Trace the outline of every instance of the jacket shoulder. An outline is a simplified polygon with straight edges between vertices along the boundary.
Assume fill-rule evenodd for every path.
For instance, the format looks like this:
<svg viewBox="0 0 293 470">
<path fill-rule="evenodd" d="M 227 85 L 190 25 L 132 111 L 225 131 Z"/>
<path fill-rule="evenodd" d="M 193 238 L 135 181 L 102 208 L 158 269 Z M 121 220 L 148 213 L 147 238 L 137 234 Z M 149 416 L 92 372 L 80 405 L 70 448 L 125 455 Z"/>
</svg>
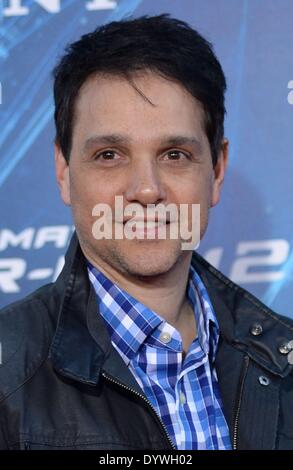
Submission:
<svg viewBox="0 0 293 470">
<path fill-rule="evenodd" d="M 32 377 L 47 356 L 52 336 L 53 326 L 53 322 L 49 313 L 48 302 L 50 298 L 51 285 L 46 285 L 36 291 L 23 299 L 9 305 L 0 311 L 0 403 L 9 395 L 31 377 Z"/>
<path fill-rule="evenodd" d="M 293 318 L 277 313 L 244 288 L 234 282 L 211 264 L 197 252 L 193 252 L 193 263 L 198 272 L 204 279 L 208 285 L 212 285 L 231 305 L 231 310 L 234 310 L 236 305 L 238 305 L 241 301 L 243 307 L 245 302 L 247 306 L 247 311 L 255 312 L 257 311 L 264 317 L 269 317 L 274 320 L 285 328 L 291 330 L 293 333 Z M 213 294 L 210 290 L 211 298 Z"/>
</svg>

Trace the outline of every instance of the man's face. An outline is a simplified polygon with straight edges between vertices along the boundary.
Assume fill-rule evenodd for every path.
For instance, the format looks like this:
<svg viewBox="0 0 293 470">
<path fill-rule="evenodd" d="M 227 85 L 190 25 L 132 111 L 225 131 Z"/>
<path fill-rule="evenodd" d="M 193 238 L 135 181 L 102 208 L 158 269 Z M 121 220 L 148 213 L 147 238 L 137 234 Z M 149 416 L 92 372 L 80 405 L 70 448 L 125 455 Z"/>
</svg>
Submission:
<svg viewBox="0 0 293 470">
<path fill-rule="evenodd" d="M 200 204 L 201 215 L 200 220 L 202 238 L 207 225 L 209 208 L 218 202 L 227 158 L 227 144 L 223 145 L 217 166 L 213 168 L 209 144 L 204 128 L 204 115 L 201 105 L 180 85 L 148 71 L 133 77 L 134 88 L 126 79 L 109 75 L 90 77 L 81 88 L 76 104 L 70 160 L 68 166 L 57 146 L 56 153 L 57 177 L 64 202 L 72 206 L 74 221 L 82 249 L 91 262 L 105 266 L 130 276 L 154 276 L 166 273 L 192 253 L 181 251 L 181 239 L 123 239 L 97 240 L 93 237 L 92 228 L 96 219 L 92 216 L 93 207 L 100 203 L 108 204 L 112 209 L 114 216 L 115 196 L 123 196 L 123 206 L 136 202 L 146 212 L 147 204 L 177 204 Z M 145 99 L 136 89 L 144 93 Z"/>
</svg>

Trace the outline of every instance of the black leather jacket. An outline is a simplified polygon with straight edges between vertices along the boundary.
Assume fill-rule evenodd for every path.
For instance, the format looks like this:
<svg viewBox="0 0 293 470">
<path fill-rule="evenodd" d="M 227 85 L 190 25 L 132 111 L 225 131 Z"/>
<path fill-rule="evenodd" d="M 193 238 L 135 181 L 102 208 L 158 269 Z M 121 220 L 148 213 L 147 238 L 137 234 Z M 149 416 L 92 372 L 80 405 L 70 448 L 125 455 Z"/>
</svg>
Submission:
<svg viewBox="0 0 293 470">
<path fill-rule="evenodd" d="M 0 340 L 2 344 L 2 363 L 0 367 L 0 449 L 101 449 L 105 450 L 124 449 L 172 449 L 172 445 L 164 427 L 139 386 L 119 355 L 112 346 L 102 318 L 97 312 L 96 295 L 88 279 L 85 261 L 75 234 L 67 253 L 64 269 L 55 283 L 43 287 L 25 299 L 9 306 L 0 312 Z M 280 346 L 293 339 L 293 321 L 277 315 L 244 290 L 230 281 L 195 253 L 192 262 L 208 290 L 220 325 L 220 339 L 216 362 L 216 367 L 226 416 L 233 446 L 238 449 L 293 449 L 293 366 L 289 364 L 288 355 L 279 351 Z"/>
</svg>

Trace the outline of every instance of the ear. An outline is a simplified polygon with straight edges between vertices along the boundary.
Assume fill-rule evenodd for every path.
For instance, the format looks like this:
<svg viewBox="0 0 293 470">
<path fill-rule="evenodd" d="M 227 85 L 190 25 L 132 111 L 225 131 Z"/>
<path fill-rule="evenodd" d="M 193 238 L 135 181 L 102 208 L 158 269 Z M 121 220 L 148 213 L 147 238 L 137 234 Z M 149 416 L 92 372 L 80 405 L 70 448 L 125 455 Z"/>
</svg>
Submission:
<svg viewBox="0 0 293 470">
<path fill-rule="evenodd" d="M 219 202 L 220 198 L 221 188 L 223 183 L 226 170 L 228 161 L 229 147 L 229 142 L 227 139 L 223 139 L 221 150 L 220 150 L 217 162 L 214 168 L 214 176 L 213 187 L 212 192 L 211 207 L 215 206 Z"/>
<path fill-rule="evenodd" d="M 54 149 L 55 159 L 55 165 L 56 177 L 60 191 L 61 197 L 63 201 L 66 205 L 71 205 L 70 192 L 69 164 L 67 162 L 61 150 L 59 145 L 55 143 Z"/>
</svg>

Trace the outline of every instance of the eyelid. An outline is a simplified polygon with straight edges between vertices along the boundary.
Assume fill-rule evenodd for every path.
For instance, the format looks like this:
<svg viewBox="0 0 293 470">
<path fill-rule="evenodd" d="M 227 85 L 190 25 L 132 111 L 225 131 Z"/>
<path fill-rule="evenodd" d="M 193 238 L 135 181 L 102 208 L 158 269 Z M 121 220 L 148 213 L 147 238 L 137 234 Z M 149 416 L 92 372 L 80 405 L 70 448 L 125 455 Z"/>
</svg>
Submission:
<svg viewBox="0 0 293 470">
<path fill-rule="evenodd" d="M 99 159 L 100 156 L 108 152 L 113 152 L 111 153 L 117 154 L 121 156 L 122 152 L 117 149 L 111 148 L 104 148 L 106 149 L 101 149 L 93 153 L 92 159 Z M 165 150 L 162 155 L 162 157 L 164 157 L 169 154 L 173 152 L 180 153 L 186 157 L 186 158 L 191 159 L 192 155 L 191 153 L 185 150 L 174 148 L 170 148 L 172 149 Z"/>
<path fill-rule="evenodd" d="M 191 156 L 190 152 L 180 149 L 173 148 L 175 149 L 169 149 L 165 152 L 164 152 L 163 156 L 167 155 L 173 152 L 181 153 L 185 156 L 190 159 L 191 157 Z"/>
<path fill-rule="evenodd" d="M 97 151 L 93 153 L 93 159 L 98 159 L 98 157 L 99 157 L 103 154 L 108 153 L 106 152 L 111 152 L 115 154 L 119 154 L 119 153 L 116 149 L 106 148 L 107 149 L 102 149 Z"/>
</svg>

